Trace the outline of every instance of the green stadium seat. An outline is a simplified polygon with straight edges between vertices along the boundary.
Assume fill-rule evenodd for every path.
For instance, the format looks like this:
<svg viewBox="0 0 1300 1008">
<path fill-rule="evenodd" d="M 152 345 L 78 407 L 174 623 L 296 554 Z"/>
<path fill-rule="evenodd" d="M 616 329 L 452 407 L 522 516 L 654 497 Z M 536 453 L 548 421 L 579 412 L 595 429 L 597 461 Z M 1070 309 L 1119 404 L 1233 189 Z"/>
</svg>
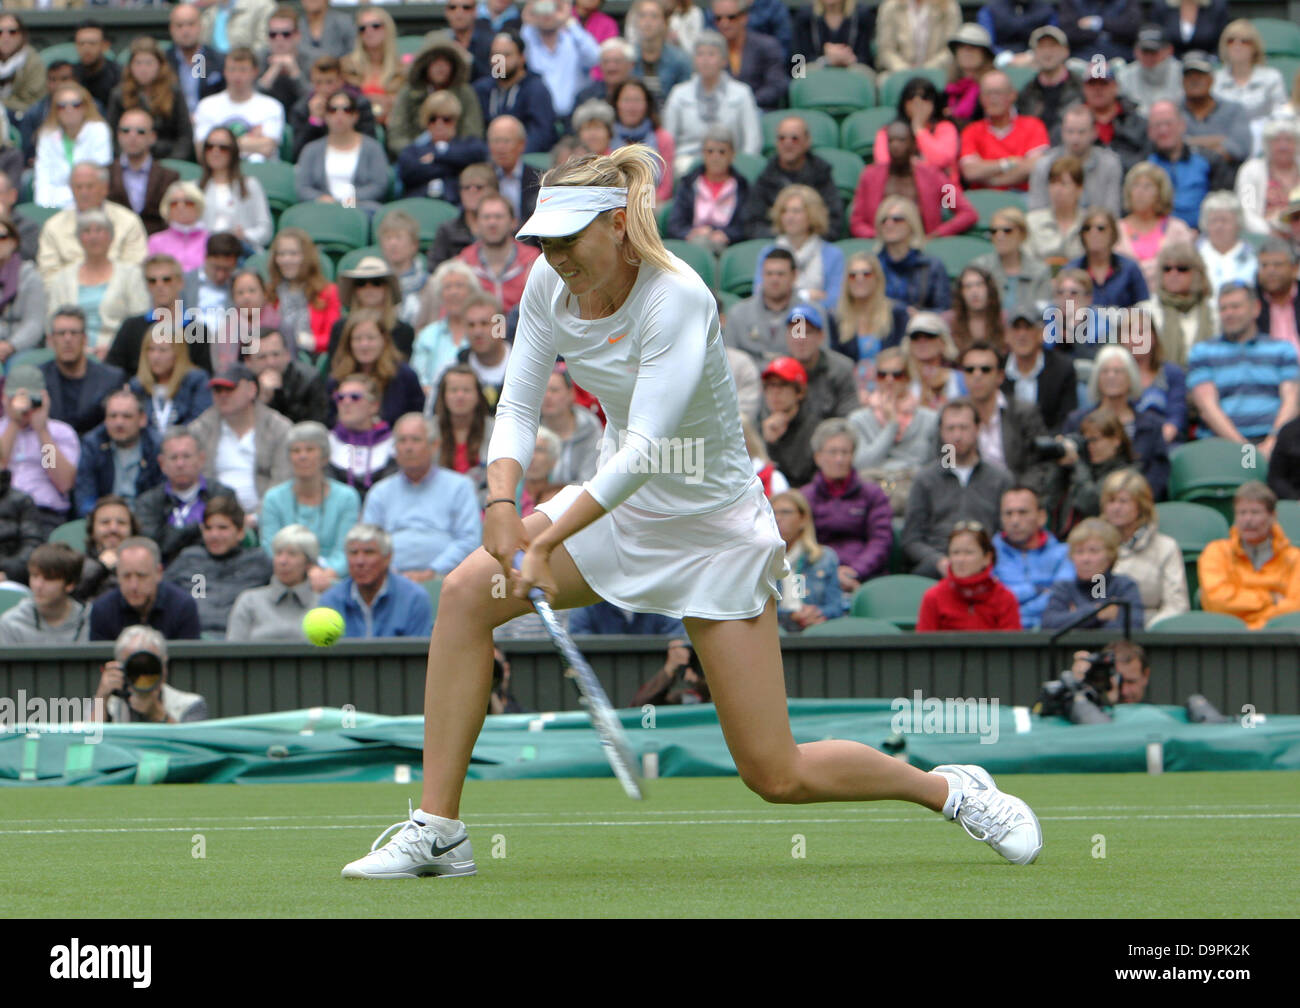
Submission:
<svg viewBox="0 0 1300 1008">
<path fill-rule="evenodd" d="M 663 244 L 667 250 L 689 264 L 705 282 L 711 290 L 716 286 L 716 261 L 712 253 L 701 246 L 688 241 L 677 239 L 666 239 Z"/>
<path fill-rule="evenodd" d="M 73 547 L 79 551 L 84 550 L 86 543 L 86 536 L 87 520 L 82 518 L 66 522 L 55 528 L 49 537 L 49 542 L 60 542 Z"/>
<path fill-rule="evenodd" d="M 1261 629 L 1268 631 L 1291 631 L 1300 632 L 1300 612 L 1292 612 L 1279 615 L 1269 620 Z"/>
<path fill-rule="evenodd" d="M 439 603 L 442 581 L 442 577 L 436 577 L 422 583 L 429 597 L 433 616 L 436 618 L 437 611 Z"/>
<path fill-rule="evenodd" d="M 368 244 L 369 222 L 361 210 L 344 207 L 333 203 L 308 202 L 295 204 L 282 214 L 277 231 L 291 226 L 304 229 L 320 250 L 332 254 L 340 254 Z"/>
<path fill-rule="evenodd" d="M 923 251 L 939 259 L 943 264 L 950 278 L 955 281 L 962 270 L 978 257 L 994 251 L 993 245 L 987 239 L 966 235 L 958 235 L 932 239 L 925 244 Z"/>
<path fill-rule="evenodd" d="M 1250 632 L 1246 623 L 1237 617 L 1225 613 L 1198 611 L 1191 611 L 1164 617 L 1145 629 L 1150 632 L 1183 634 L 1187 633 L 1221 633 Z"/>
<path fill-rule="evenodd" d="M 896 72 L 889 75 L 880 89 L 879 106 L 896 110 L 901 93 L 909 80 L 919 76 L 930 80 L 942 95 L 947 83 L 947 74 L 944 70 L 932 68 L 922 68 Z"/>
<path fill-rule="evenodd" d="M 1001 68 L 1008 77 L 1014 89 L 1019 92 L 1037 75 L 1037 68 L 1030 66 L 1020 66 L 1008 65 Z"/>
<path fill-rule="evenodd" d="M 1300 57 L 1300 27 L 1290 21 L 1268 17 L 1250 19 L 1262 37 L 1266 54 L 1270 59 L 1275 56 Z M 1287 81 L 1289 91 L 1290 81 Z"/>
<path fill-rule="evenodd" d="M 350 251 L 343 255 L 338 262 L 337 271 L 340 275 L 344 272 L 355 267 L 362 259 L 368 256 L 384 257 L 382 249 L 379 245 L 372 245 Z"/>
<path fill-rule="evenodd" d="M 425 44 L 423 35 L 398 35 L 397 42 L 399 56 L 412 58 L 421 51 Z M 409 64 L 410 58 L 402 61 Z"/>
<path fill-rule="evenodd" d="M 58 212 L 58 208 L 43 207 L 33 202 L 20 202 L 14 208 L 14 213 L 41 226 L 52 216 Z"/>
<path fill-rule="evenodd" d="M 1278 500 L 1275 517 L 1289 541 L 1293 544 L 1300 545 L 1300 501 L 1288 500 Z"/>
<path fill-rule="evenodd" d="M 763 147 L 764 154 L 769 157 L 775 152 L 777 130 L 780 122 L 793 116 L 803 119 L 807 125 L 813 147 L 833 147 L 839 144 L 839 126 L 831 116 L 817 109 L 780 109 L 764 113 L 762 117 Z"/>
<path fill-rule="evenodd" d="M 322 273 L 327 281 L 331 283 L 335 282 L 337 273 L 335 260 L 329 255 L 322 253 L 319 255 Z"/>
<path fill-rule="evenodd" d="M 294 137 L 291 125 L 286 121 L 283 127 L 282 138 L 279 155 L 281 161 L 290 164 L 294 163 L 293 150 Z"/>
<path fill-rule="evenodd" d="M 887 620 L 863 617 L 845 616 L 814 625 L 793 636 L 818 637 L 899 635 L 904 632 L 899 626 Z"/>
<path fill-rule="evenodd" d="M 1197 559 L 1211 541 L 1228 538 L 1229 524 L 1219 511 L 1201 504 L 1181 501 L 1168 501 L 1156 504 L 1157 521 L 1160 531 L 1172 537 L 1177 543 L 1182 553 L 1186 572 L 1189 598 L 1196 599 L 1199 585 Z"/>
<path fill-rule="evenodd" d="M 241 268 L 255 270 L 262 276 L 264 280 L 269 280 L 269 254 L 265 250 L 254 254 L 245 259 Z"/>
<path fill-rule="evenodd" d="M 384 217 L 394 210 L 403 210 L 416 219 L 420 228 L 420 243 L 422 248 L 426 249 L 432 244 L 438 228 L 444 222 L 455 219 L 460 213 L 459 208 L 446 201 L 424 197 L 411 197 L 390 202 L 381 207 L 372 220 L 371 241 L 378 245 L 378 228 Z"/>
<path fill-rule="evenodd" d="M 733 158 L 733 166 L 737 172 L 752 184 L 762 172 L 768 163 L 767 158 L 738 151 Z"/>
<path fill-rule="evenodd" d="M 548 171 L 552 166 L 552 159 L 549 152 L 531 152 L 523 155 L 523 162 L 541 173 Z"/>
<path fill-rule="evenodd" d="M 729 312 L 731 308 L 742 300 L 738 295 L 724 290 L 717 290 L 715 293 L 721 303 L 723 313 Z"/>
<path fill-rule="evenodd" d="M 970 234 L 986 237 L 990 229 L 992 216 L 998 211 L 1009 206 L 1016 207 L 1023 211 L 1027 211 L 1027 201 L 1024 194 L 1013 191 L 1002 191 L 990 189 L 977 189 L 965 191 L 966 196 L 978 215 L 978 222 Z"/>
<path fill-rule="evenodd" d="M 298 202 L 294 168 L 294 164 L 279 160 L 256 162 L 245 162 L 242 166 L 242 171 L 247 175 L 257 178 L 265 193 L 270 209 L 277 217 L 290 207 Z"/>
<path fill-rule="evenodd" d="M 54 359 L 54 351 L 47 347 L 33 347 L 15 353 L 7 360 L 5 370 L 8 371 L 20 365 L 29 365 L 38 367 Z"/>
<path fill-rule="evenodd" d="M 181 180 L 193 182 L 197 184 L 202 174 L 202 168 L 199 164 L 187 160 L 172 158 L 160 159 L 161 165 L 177 172 Z"/>
<path fill-rule="evenodd" d="M 915 628 L 922 597 L 927 590 L 939 582 L 932 579 L 910 574 L 894 574 L 869 580 L 860 586 L 854 594 L 851 610 L 852 616 L 882 619 L 908 630 Z"/>
<path fill-rule="evenodd" d="M 907 568 L 908 564 L 901 547 L 901 535 L 905 519 L 901 517 L 896 517 L 892 519 L 893 532 L 890 552 L 887 569 L 890 574 L 903 574 L 908 573 Z"/>
<path fill-rule="evenodd" d="M 846 116 L 860 109 L 874 106 L 876 102 L 876 90 L 873 81 L 864 75 L 843 68 L 827 68 L 809 72 L 802 78 L 794 78 L 789 89 L 789 103 L 792 109 L 816 109 L 838 118 Z"/>
<path fill-rule="evenodd" d="M 1244 453 L 1244 446 L 1221 438 L 1208 438 L 1187 443 L 1172 452 L 1169 486 L 1169 495 L 1172 500 L 1200 502 L 1219 510 L 1230 522 L 1233 516 L 1232 499 L 1237 487 L 1248 480 L 1262 476 L 1262 469 L 1247 469 L 1243 464 L 1247 457 Z"/>
<path fill-rule="evenodd" d="M 869 163 L 873 161 L 875 138 L 878 132 L 896 118 L 896 109 L 892 106 L 888 107 L 862 109 L 850 115 L 841 123 L 840 148 L 854 153 Z"/>
<path fill-rule="evenodd" d="M 851 257 L 860 252 L 865 252 L 873 254 L 879 254 L 879 242 L 874 239 L 858 238 L 847 238 L 835 242 L 836 247 L 843 253 L 846 265 Z"/>
<path fill-rule="evenodd" d="M 672 201 L 670 200 L 663 203 L 656 212 L 656 222 L 659 235 L 661 239 L 667 238 L 666 231 L 667 224 L 672 208 Z"/>
<path fill-rule="evenodd" d="M 1268 59 L 1267 65 L 1278 69 L 1282 76 L 1287 94 L 1293 93 L 1296 78 L 1300 70 L 1300 56 L 1273 56 Z"/>
<path fill-rule="evenodd" d="M 729 246 L 722 254 L 719 265 L 717 287 L 743 297 L 749 297 L 753 291 L 753 280 L 758 261 L 758 255 L 761 250 L 772 243 L 770 239 L 752 239 Z"/>
<path fill-rule="evenodd" d="M 832 179 L 844 201 L 846 209 L 845 217 L 847 226 L 847 207 L 851 202 L 861 175 L 866 166 L 863 159 L 853 152 L 840 149 L 836 147 L 815 147 L 812 153 L 826 161 L 831 167 Z"/>
<path fill-rule="evenodd" d="M 21 602 L 25 599 L 30 597 L 30 593 L 13 588 L 0 588 L 0 613 L 3 613 Z"/>
</svg>

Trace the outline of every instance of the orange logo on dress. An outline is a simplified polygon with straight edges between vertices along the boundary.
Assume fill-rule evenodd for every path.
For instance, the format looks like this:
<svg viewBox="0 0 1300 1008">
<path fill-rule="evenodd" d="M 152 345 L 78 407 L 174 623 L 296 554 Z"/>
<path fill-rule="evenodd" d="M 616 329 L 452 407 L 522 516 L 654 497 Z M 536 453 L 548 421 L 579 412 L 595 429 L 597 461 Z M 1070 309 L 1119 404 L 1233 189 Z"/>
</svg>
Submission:
<svg viewBox="0 0 1300 1008">
<path fill-rule="evenodd" d="M 537 202 L 541 203 L 544 203 L 554 197 L 548 196 L 546 197 L 542 198 Z"/>
<path fill-rule="evenodd" d="M 610 337 L 608 340 L 608 343 L 613 344 L 618 342 L 628 334 L 628 331 L 625 331 L 624 333 L 614 337 Z"/>
</svg>

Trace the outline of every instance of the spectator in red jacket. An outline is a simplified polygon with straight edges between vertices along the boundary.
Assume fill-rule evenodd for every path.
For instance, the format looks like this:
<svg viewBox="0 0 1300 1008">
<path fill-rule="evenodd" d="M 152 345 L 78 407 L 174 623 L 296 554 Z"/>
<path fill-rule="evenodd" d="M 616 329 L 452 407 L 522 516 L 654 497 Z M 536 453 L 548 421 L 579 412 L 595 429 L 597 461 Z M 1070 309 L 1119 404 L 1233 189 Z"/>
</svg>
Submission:
<svg viewBox="0 0 1300 1008">
<path fill-rule="evenodd" d="M 926 237 L 955 235 L 966 231 L 977 222 L 978 215 L 960 188 L 939 170 L 919 159 L 916 138 L 910 123 L 896 119 L 885 128 L 890 160 L 884 164 L 872 164 L 866 167 L 859 178 L 853 202 L 850 231 L 854 237 L 876 238 L 875 211 L 887 193 L 905 195 L 919 206 Z M 942 215 L 943 209 L 951 209 L 952 215 L 945 221 Z"/>
<path fill-rule="evenodd" d="M 839 560 L 838 573 L 840 588 L 850 595 L 867 579 L 884 573 L 893 539 L 891 502 L 882 488 L 873 482 L 862 481 L 852 466 L 857 447 L 857 435 L 844 418 L 832 418 L 823 421 L 814 429 L 811 440 L 817 475 L 801 491 L 811 506 L 817 542 L 834 550 Z"/>
<path fill-rule="evenodd" d="M 944 579 L 926 591 L 922 599 L 916 628 L 917 632 L 1015 630 L 1022 629 L 1018 604 L 1014 595 L 994 577 L 995 550 L 988 532 L 980 522 L 962 521 L 955 524 L 949 536 L 947 551 L 948 571 Z"/>
</svg>

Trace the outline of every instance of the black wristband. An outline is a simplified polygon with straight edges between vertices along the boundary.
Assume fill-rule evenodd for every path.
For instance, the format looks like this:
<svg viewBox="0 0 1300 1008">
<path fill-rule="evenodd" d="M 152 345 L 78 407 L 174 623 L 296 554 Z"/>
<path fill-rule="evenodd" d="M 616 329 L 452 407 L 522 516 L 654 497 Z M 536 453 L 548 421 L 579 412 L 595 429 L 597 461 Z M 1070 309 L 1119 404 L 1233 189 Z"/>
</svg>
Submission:
<svg viewBox="0 0 1300 1008">
<path fill-rule="evenodd" d="M 513 505 L 517 504 L 515 498 L 495 498 L 497 499 L 490 500 L 484 505 L 484 509 L 493 505 L 494 504 L 504 502 L 510 503 Z"/>
</svg>

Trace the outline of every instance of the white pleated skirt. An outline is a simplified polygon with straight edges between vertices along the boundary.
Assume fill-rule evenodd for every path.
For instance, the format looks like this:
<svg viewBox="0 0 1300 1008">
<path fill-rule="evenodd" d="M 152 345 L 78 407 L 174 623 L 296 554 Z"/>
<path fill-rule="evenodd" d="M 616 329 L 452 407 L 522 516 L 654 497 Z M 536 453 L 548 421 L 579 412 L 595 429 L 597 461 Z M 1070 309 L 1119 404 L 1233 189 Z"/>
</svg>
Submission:
<svg viewBox="0 0 1300 1008">
<path fill-rule="evenodd" d="M 761 483 L 755 478 L 741 497 L 729 505 L 704 514 L 664 515 L 637 509 L 626 502 L 563 542 L 588 585 L 604 599 L 624 609 L 681 618 L 686 616 L 717 620 L 750 618 L 761 614 L 770 598 L 780 598 L 780 581 L 789 574 L 785 546 Z M 571 485 L 537 508 L 555 522 L 583 491 L 581 486 Z"/>
</svg>

